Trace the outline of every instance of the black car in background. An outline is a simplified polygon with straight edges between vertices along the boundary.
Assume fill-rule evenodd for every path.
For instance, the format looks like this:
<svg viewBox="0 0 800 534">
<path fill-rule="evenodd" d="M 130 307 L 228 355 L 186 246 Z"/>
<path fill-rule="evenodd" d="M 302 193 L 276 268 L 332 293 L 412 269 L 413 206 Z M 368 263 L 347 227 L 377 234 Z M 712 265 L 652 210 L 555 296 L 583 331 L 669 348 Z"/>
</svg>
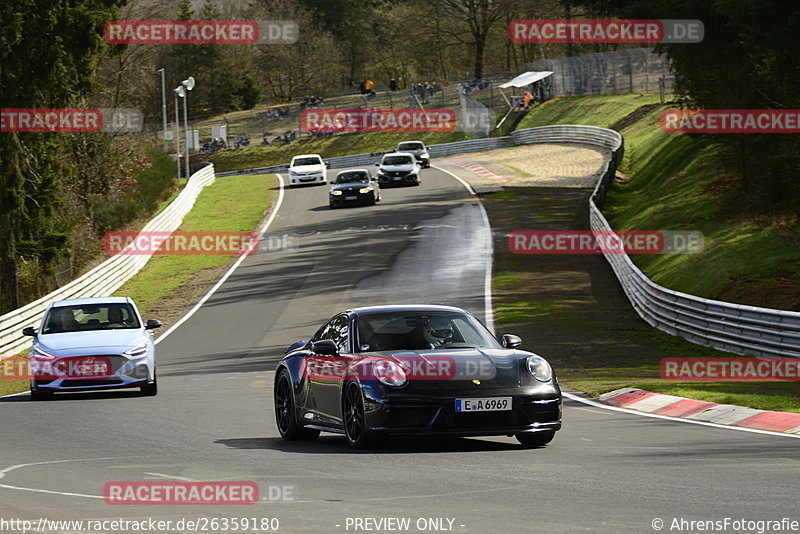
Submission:
<svg viewBox="0 0 800 534">
<path fill-rule="evenodd" d="M 381 200 L 381 194 L 380 187 L 376 178 L 367 169 L 356 169 L 339 172 L 335 180 L 331 183 L 332 187 L 329 193 L 329 204 L 330 208 L 335 208 L 350 205 L 373 205 Z"/>
<path fill-rule="evenodd" d="M 395 436 L 470 436 L 513 435 L 524 447 L 540 447 L 550 442 L 561 427 L 562 395 L 552 368 L 541 356 L 518 349 L 520 338 L 506 334 L 499 342 L 483 324 L 459 307 L 426 306 L 382 306 L 355 308 L 339 313 L 322 326 L 311 338 L 301 340 L 290 347 L 277 366 L 274 393 L 277 426 L 284 440 L 314 440 L 323 431 L 344 434 L 350 446 L 359 449 L 372 447 L 383 438 Z"/>
</svg>

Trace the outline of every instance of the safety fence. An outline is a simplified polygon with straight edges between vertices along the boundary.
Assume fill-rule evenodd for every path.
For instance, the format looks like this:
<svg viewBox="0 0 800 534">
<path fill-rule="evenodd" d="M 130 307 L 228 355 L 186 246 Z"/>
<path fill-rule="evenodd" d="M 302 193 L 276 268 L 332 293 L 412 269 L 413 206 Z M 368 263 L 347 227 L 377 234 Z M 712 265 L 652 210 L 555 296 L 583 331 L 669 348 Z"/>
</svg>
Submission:
<svg viewBox="0 0 800 534">
<path fill-rule="evenodd" d="M 0 356 L 4 357 L 16 354 L 30 346 L 31 338 L 22 336 L 20 332 L 24 327 L 36 325 L 41 319 L 48 304 L 57 300 L 102 296 L 110 295 L 136 274 L 147 262 L 151 256 L 146 254 L 119 254 L 113 256 L 88 272 L 53 292 L 39 299 L 0 317 Z M 185 215 L 190 211 L 202 189 L 215 181 L 214 165 L 208 165 L 191 175 L 182 191 L 170 204 L 143 227 L 142 232 L 173 232 L 179 227 Z"/>
</svg>

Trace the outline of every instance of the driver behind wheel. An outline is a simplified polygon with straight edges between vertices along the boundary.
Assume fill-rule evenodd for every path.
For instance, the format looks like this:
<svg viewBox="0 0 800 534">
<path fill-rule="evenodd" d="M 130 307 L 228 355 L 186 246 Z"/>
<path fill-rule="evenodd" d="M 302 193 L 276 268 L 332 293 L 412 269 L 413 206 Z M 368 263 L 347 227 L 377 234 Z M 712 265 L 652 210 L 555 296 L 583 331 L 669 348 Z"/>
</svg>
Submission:
<svg viewBox="0 0 800 534">
<path fill-rule="evenodd" d="M 118 307 L 109 307 L 107 313 L 108 324 L 115 324 L 124 325 L 126 324 L 124 318 L 122 309 Z"/>
<path fill-rule="evenodd" d="M 423 329 L 425 339 L 434 346 L 434 348 L 451 342 L 454 334 L 453 326 L 450 320 L 444 317 L 431 317 Z"/>
</svg>

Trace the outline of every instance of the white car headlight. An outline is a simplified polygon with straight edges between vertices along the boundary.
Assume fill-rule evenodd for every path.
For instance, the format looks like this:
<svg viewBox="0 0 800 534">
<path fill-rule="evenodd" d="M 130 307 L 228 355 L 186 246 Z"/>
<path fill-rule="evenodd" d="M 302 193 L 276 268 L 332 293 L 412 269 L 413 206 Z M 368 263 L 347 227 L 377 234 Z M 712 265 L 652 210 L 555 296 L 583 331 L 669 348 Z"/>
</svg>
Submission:
<svg viewBox="0 0 800 534">
<path fill-rule="evenodd" d="M 123 352 L 124 355 L 131 356 L 139 356 L 147 352 L 147 344 L 143 342 L 134 347 Z"/>
<path fill-rule="evenodd" d="M 44 359 L 51 360 L 56 358 L 57 357 L 53 355 L 48 353 L 37 346 L 33 346 L 33 356 L 40 359 Z"/>
<path fill-rule="evenodd" d="M 372 190 L 368 187 L 364 187 L 364 188 L 359 189 L 359 193 L 364 194 L 368 193 Z"/>
<path fill-rule="evenodd" d="M 393 361 L 381 360 L 373 363 L 373 375 L 382 383 L 386 385 L 397 387 L 403 386 L 407 381 L 406 375 L 403 369 Z"/>
<path fill-rule="evenodd" d="M 340 190 L 335 190 L 330 193 L 335 196 L 339 196 L 342 195 L 342 191 Z"/>
<path fill-rule="evenodd" d="M 527 358 L 527 367 L 532 376 L 537 380 L 541 382 L 549 382 L 552 378 L 552 369 L 548 362 L 543 358 L 537 355 L 533 355 Z"/>
</svg>

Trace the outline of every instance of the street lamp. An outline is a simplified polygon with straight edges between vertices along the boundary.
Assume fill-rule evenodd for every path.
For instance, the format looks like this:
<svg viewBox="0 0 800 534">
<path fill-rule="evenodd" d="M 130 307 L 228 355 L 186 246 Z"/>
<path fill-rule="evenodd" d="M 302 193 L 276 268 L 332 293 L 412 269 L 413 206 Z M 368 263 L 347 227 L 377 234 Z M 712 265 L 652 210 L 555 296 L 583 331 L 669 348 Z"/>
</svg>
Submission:
<svg viewBox="0 0 800 534">
<path fill-rule="evenodd" d="M 163 137 L 163 151 L 166 153 L 168 149 L 167 146 L 167 109 L 165 89 L 165 68 L 161 68 L 156 71 L 160 73 L 161 85 L 162 109 Z"/>
<path fill-rule="evenodd" d="M 179 86 L 173 90 L 175 102 L 175 133 L 176 151 L 177 173 L 179 179 L 181 172 L 180 155 L 179 119 L 178 97 L 185 98 L 186 94 L 185 88 L 183 86 Z"/>
<path fill-rule="evenodd" d="M 186 151 L 185 164 L 186 178 L 189 179 L 189 146 L 187 110 L 188 91 L 191 91 L 195 85 L 195 80 L 191 76 L 182 81 L 180 86 L 184 91 L 184 98 L 183 102 L 184 112 L 184 123 L 185 139 Z M 192 142 L 192 148 L 194 148 L 194 142 Z"/>
</svg>

